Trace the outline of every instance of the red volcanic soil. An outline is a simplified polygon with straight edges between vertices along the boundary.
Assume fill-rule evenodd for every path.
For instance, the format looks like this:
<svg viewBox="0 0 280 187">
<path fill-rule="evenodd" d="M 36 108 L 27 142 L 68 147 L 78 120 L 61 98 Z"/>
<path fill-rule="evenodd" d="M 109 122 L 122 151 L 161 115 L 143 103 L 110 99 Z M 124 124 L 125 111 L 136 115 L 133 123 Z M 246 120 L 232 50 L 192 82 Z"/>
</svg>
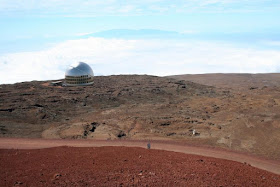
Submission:
<svg viewBox="0 0 280 187">
<path fill-rule="evenodd" d="M 12 186 L 16 185 L 23 186 L 123 186 L 222 186 L 280 186 L 280 175 L 275 174 L 255 168 L 249 165 L 227 160 L 206 157 L 173 152 L 168 151 L 130 147 L 67 147 L 62 147 L 39 149 L 22 150 L 10 149 L 0 149 L 0 186 Z"/>
</svg>

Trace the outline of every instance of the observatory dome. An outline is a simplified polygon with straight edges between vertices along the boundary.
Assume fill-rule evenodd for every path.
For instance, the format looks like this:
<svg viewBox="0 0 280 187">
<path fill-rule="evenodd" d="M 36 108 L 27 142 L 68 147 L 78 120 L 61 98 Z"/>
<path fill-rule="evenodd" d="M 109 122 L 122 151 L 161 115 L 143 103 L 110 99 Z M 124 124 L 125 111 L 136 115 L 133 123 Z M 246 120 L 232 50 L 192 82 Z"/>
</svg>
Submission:
<svg viewBox="0 0 280 187">
<path fill-rule="evenodd" d="M 92 70 L 90 66 L 87 64 L 83 62 L 79 62 L 70 66 L 68 70 L 66 70 L 65 75 L 65 81 L 67 86 L 69 86 L 88 85 L 93 84 L 93 77 L 94 75 Z"/>
</svg>

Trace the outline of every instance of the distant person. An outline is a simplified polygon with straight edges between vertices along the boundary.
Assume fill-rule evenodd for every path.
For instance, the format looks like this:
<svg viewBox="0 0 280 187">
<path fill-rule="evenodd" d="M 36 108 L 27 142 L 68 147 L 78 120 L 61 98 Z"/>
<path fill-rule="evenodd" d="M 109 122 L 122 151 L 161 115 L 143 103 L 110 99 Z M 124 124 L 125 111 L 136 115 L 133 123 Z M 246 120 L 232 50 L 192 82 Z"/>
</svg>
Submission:
<svg viewBox="0 0 280 187">
<path fill-rule="evenodd" d="M 147 145 L 147 149 L 150 149 L 151 147 L 150 141 Z"/>
</svg>

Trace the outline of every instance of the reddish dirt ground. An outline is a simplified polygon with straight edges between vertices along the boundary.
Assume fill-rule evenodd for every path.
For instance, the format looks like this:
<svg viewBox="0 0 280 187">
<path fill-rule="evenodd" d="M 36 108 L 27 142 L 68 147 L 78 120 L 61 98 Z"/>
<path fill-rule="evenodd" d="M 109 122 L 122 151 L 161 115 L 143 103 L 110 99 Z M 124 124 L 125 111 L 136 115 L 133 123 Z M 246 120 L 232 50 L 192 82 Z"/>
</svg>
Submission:
<svg viewBox="0 0 280 187">
<path fill-rule="evenodd" d="M 47 148 L 43 149 L 17 150 L 14 149 L 0 150 L 0 165 L 1 169 L 0 174 L 0 186 L 12 186 L 16 185 L 23 186 L 124 186 L 280 186 L 280 176 L 248 165 L 226 160 L 166 151 L 131 147 L 90 147 L 92 148 L 78 147 L 65 147 Z"/>
<path fill-rule="evenodd" d="M 28 186 L 131 186 L 233 186 L 280 186 L 280 164 L 276 161 L 267 160 L 240 153 L 204 147 L 198 147 L 180 144 L 175 142 L 151 141 L 152 149 L 150 150 L 145 149 L 147 141 L 120 141 L 60 140 L 26 139 L 0 138 L 0 186 L 11 186 L 15 185 Z M 244 162 L 239 163 L 234 161 Z"/>
<path fill-rule="evenodd" d="M 231 151 L 226 150 L 217 148 L 201 146 L 195 146 L 179 142 L 171 141 L 150 141 L 152 145 L 152 149 L 171 151 L 197 155 L 223 159 L 240 162 L 241 163 L 247 163 L 254 167 L 274 173 L 280 175 L 280 162 L 277 160 L 269 160 L 264 158 L 258 157 L 244 153 Z M 133 140 L 116 140 L 112 141 L 100 140 L 79 140 L 71 139 L 73 140 L 65 139 L 35 139 L 13 138 L 0 138 L 0 149 L 36 149 L 56 147 L 62 146 L 81 147 L 90 147 L 113 146 L 138 147 L 145 148 L 147 147 L 147 141 L 143 140 L 139 141 Z"/>
</svg>

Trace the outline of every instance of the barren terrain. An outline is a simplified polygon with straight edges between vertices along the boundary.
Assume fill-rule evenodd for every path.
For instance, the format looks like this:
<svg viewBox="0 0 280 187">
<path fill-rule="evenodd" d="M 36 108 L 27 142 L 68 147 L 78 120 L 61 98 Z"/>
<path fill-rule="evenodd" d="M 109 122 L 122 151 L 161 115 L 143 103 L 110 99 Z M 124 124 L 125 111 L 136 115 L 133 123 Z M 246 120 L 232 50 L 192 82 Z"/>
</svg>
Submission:
<svg viewBox="0 0 280 187">
<path fill-rule="evenodd" d="M 249 165 L 225 160 L 159 150 L 150 150 L 141 148 L 113 147 L 86 148 L 60 147 L 52 148 L 25 150 L 18 150 L 12 149 L 4 150 L 0 150 L 0 179 L 0 186 L 101 186 L 275 186 L 279 186 L 280 176 L 266 171 L 255 168 Z"/>
<path fill-rule="evenodd" d="M 143 140 L 168 140 L 184 142 L 195 145 L 204 145 L 249 153 L 271 159 L 280 159 L 280 89 L 279 74 L 256 75 L 238 74 L 234 75 L 216 74 L 212 75 L 188 75 L 168 77 L 159 77 L 142 75 L 96 76 L 94 85 L 86 87 L 55 87 L 49 86 L 49 82 L 40 82 L 36 81 L 6 85 L 0 85 L 0 137 L 6 137 L 84 139 L 95 139 L 112 140 L 116 139 Z"/>
<path fill-rule="evenodd" d="M 202 146 L 195 146 L 188 144 L 180 142 L 170 141 L 162 141 L 156 140 L 152 141 L 138 140 L 102 140 L 80 139 L 43 139 L 11 138 L 1 138 L 0 145 L 0 149 L 37 149 L 57 147 L 65 146 L 82 147 L 100 147 L 104 146 L 133 147 L 147 148 L 147 144 L 149 141 L 152 149 L 171 151 L 189 154 L 204 156 L 223 159 L 245 163 L 251 166 L 274 173 L 280 175 L 280 161 L 272 160 L 267 159 L 239 152 L 233 151 L 217 148 Z"/>
</svg>

